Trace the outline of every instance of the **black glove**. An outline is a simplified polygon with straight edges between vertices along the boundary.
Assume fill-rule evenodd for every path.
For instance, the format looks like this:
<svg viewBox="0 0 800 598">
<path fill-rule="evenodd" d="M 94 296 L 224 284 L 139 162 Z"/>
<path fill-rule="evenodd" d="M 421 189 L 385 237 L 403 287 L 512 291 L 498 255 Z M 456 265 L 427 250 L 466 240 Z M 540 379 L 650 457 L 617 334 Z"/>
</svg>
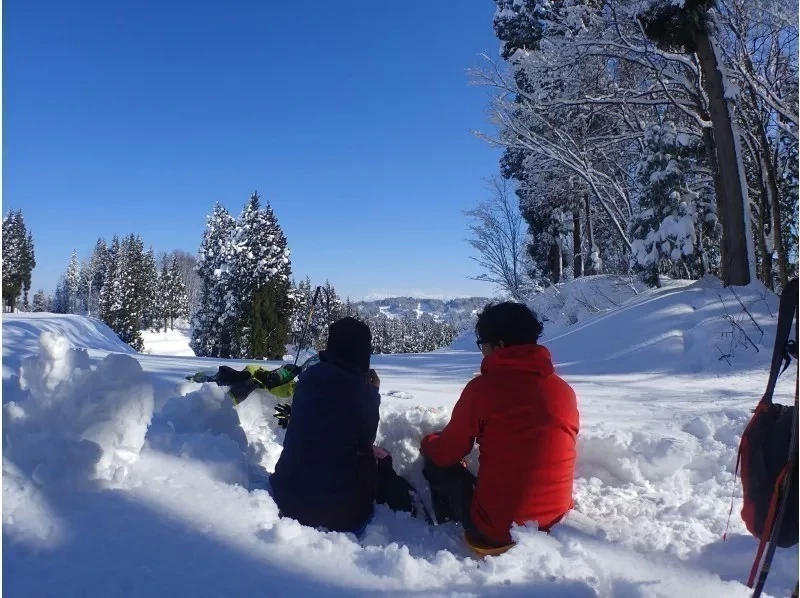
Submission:
<svg viewBox="0 0 800 598">
<path fill-rule="evenodd" d="M 282 366 L 283 370 L 284 369 L 296 377 L 297 376 L 301 373 L 302 369 L 302 367 L 294 364 L 287 364 Z"/>
<path fill-rule="evenodd" d="M 275 406 L 275 414 L 272 416 L 277 419 L 277 423 L 280 428 L 286 429 L 288 425 L 291 414 L 291 404 L 280 403 Z"/>
</svg>

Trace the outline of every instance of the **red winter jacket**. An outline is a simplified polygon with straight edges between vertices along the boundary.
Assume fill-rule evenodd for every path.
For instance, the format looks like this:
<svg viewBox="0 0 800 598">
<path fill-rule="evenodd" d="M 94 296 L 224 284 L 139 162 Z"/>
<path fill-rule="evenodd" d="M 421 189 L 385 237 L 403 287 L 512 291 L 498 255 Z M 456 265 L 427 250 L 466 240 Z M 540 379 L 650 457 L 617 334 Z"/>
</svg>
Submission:
<svg viewBox="0 0 800 598">
<path fill-rule="evenodd" d="M 549 351 L 540 345 L 520 345 L 498 349 L 482 360 L 481 375 L 468 382 L 453 410 L 451 421 L 440 434 L 430 434 L 422 440 L 421 452 L 439 466 L 455 465 L 471 451 L 475 439 L 480 446 L 479 473 L 471 507 L 471 519 L 481 533 L 494 542 L 505 545 L 511 542 L 510 530 L 512 523 L 523 524 L 528 521 L 537 521 L 540 529 L 547 530 L 561 519 L 571 507 L 579 419 L 575 393 L 569 385 L 555 374 Z"/>
</svg>

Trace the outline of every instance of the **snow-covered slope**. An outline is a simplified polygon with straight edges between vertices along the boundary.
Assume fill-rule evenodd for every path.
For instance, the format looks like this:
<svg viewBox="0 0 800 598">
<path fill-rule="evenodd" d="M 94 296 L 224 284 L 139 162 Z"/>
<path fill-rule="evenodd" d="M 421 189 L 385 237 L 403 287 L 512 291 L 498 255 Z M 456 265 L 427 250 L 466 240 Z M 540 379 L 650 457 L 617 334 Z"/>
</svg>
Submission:
<svg viewBox="0 0 800 598">
<path fill-rule="evenodd" d="M 144 345 L 143 353 L 148 354 L 166 356 L 194 356 L 195 354 L 189 344 L 191 336 L 188 322 L 184 321 L 177 321 L 175 329 L 170 329 L 157 331 L 149 330 L 142 330 L 141 332 Z"/>
<path fill-rule="evenodd" d="M 40 318 L 4 318 L 3 353 L 18 361 L 35 355 L 19 380 L 4 366 L 3 469 L 4 591 L 9 595 L 109 596 L 114 595 L 362 595 L 386 592 L 398 595 L 601 596 L 749 596 L 744 585 L 756 546 L 737 515 L 742 504 L 732 476 L 739 436 L 764 386 L 778 299 L 754 288 L 736 291 L 765 335 L 759 338 L 754 323 L 710 280 L 698 284 L 645 292 L 614 310 L 583 320 L 548 341 L 561 371 L 578 392 L 581 419 L 574 513 L 548 536 L 524 528 L 514 531 L 519 545 L 500 557 L 476 561 L 466 552 L 457 525 L 433 527 L 380 507 L 364 538 L 303 528 L 294 521 L 278 518 L 274 502 L 260 486 L 279 456 L 283 435 L 271 416 L 275 400 L 268 394 L 254 394 L 235 409 L 219 388 L 185 382 L 183 375 L 223 363 L 195 358 L 130 355 L 142 368 L 106 361 L 101 338 L 73 339 L 89 349 L 85 356 L 52 348 L 53 338 L 39 347 L 5 331 L 24 322 L 34 338 Z M 383 380 L 379 443 L 393 453 L 397 468 L 423 489 L 418 449 L 422 435 L 443 426 L 463 386 L 479 368 L 480 357 L 474 344 L 463 349 L 416 355 L 377 356 L 373 361 Z M 779 550 L 766 591 L 773 596 L 786 595 L 796 581 L 796 549 Z M 710 351 L 726 341 L 724 316 L 719 295 L 725 299 L 729 313 L 760 349 L 734 345 L 729 364 Z M 797 369 L 793 365 L 779 382 L 778 398 L 789 399 Z M 727 543 L 721 541 L 734 488 L 737 495 Z M 149 410 L 148 392 L 152 392 L 153 415 L 142 445 L 138 434 Z M 118 383 L 106 373 L 119 367 L 125 374 Z"/>
</svg>

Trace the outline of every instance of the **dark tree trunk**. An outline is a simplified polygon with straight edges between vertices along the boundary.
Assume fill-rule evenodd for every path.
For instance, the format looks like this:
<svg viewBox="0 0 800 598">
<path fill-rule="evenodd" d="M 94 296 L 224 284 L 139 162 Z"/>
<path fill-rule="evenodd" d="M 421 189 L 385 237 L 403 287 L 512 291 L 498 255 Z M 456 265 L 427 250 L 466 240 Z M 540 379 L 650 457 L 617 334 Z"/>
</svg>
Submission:
<svg viewBox="0 0 800 598">
<path fill-rule="evenodd" d="M 583 276 L 583 255 L 581 246 L 582 242 L 580 209 L 578 206 L 573 212 L 573 276 L 576 278 Z"/>
<path fill-rule="evenodd" d="M 709 99 L 709 108 L 712 124 L 719 188 L 717 193 L 718 213 L 722 225 L 721 262 L 722 278 L 726 285 L 747 285 L 751 280 L 750 268 L 749 243 L 746 233 L 748 228 L 745 219 L 750 217 L 740 178 L 733 118 L 725 93 L 723 76 L 708 32 L 702 28 L 694 36 L 696 51 L 703 74 L 705 91 Z"/>
<path fill-rule="evenodd" d="M 556 237 L 556 241 L 550 245 L 550 264 L 551 276 L 553 284 L 561 282 L 562 274 L 562 257 L 561 246 L 559 237 Z"/>
</svg>

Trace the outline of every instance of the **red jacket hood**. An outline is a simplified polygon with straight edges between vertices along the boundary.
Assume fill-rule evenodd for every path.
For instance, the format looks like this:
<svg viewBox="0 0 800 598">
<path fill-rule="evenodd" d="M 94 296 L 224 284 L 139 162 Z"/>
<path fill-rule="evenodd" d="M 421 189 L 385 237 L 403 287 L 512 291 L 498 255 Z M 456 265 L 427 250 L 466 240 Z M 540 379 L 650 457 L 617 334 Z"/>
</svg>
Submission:
<svg viewBox="0 0 800 598">
<path fill-rule="evenodd" d="M 547 376 L 555 373 L 550 352 L 546 347 L 534 344 L 528 344 L 495 349 L 490 355 L 484 358 L 481 364 L 481 374 L 502 372 L 512 370 Z"/>
</svg>

